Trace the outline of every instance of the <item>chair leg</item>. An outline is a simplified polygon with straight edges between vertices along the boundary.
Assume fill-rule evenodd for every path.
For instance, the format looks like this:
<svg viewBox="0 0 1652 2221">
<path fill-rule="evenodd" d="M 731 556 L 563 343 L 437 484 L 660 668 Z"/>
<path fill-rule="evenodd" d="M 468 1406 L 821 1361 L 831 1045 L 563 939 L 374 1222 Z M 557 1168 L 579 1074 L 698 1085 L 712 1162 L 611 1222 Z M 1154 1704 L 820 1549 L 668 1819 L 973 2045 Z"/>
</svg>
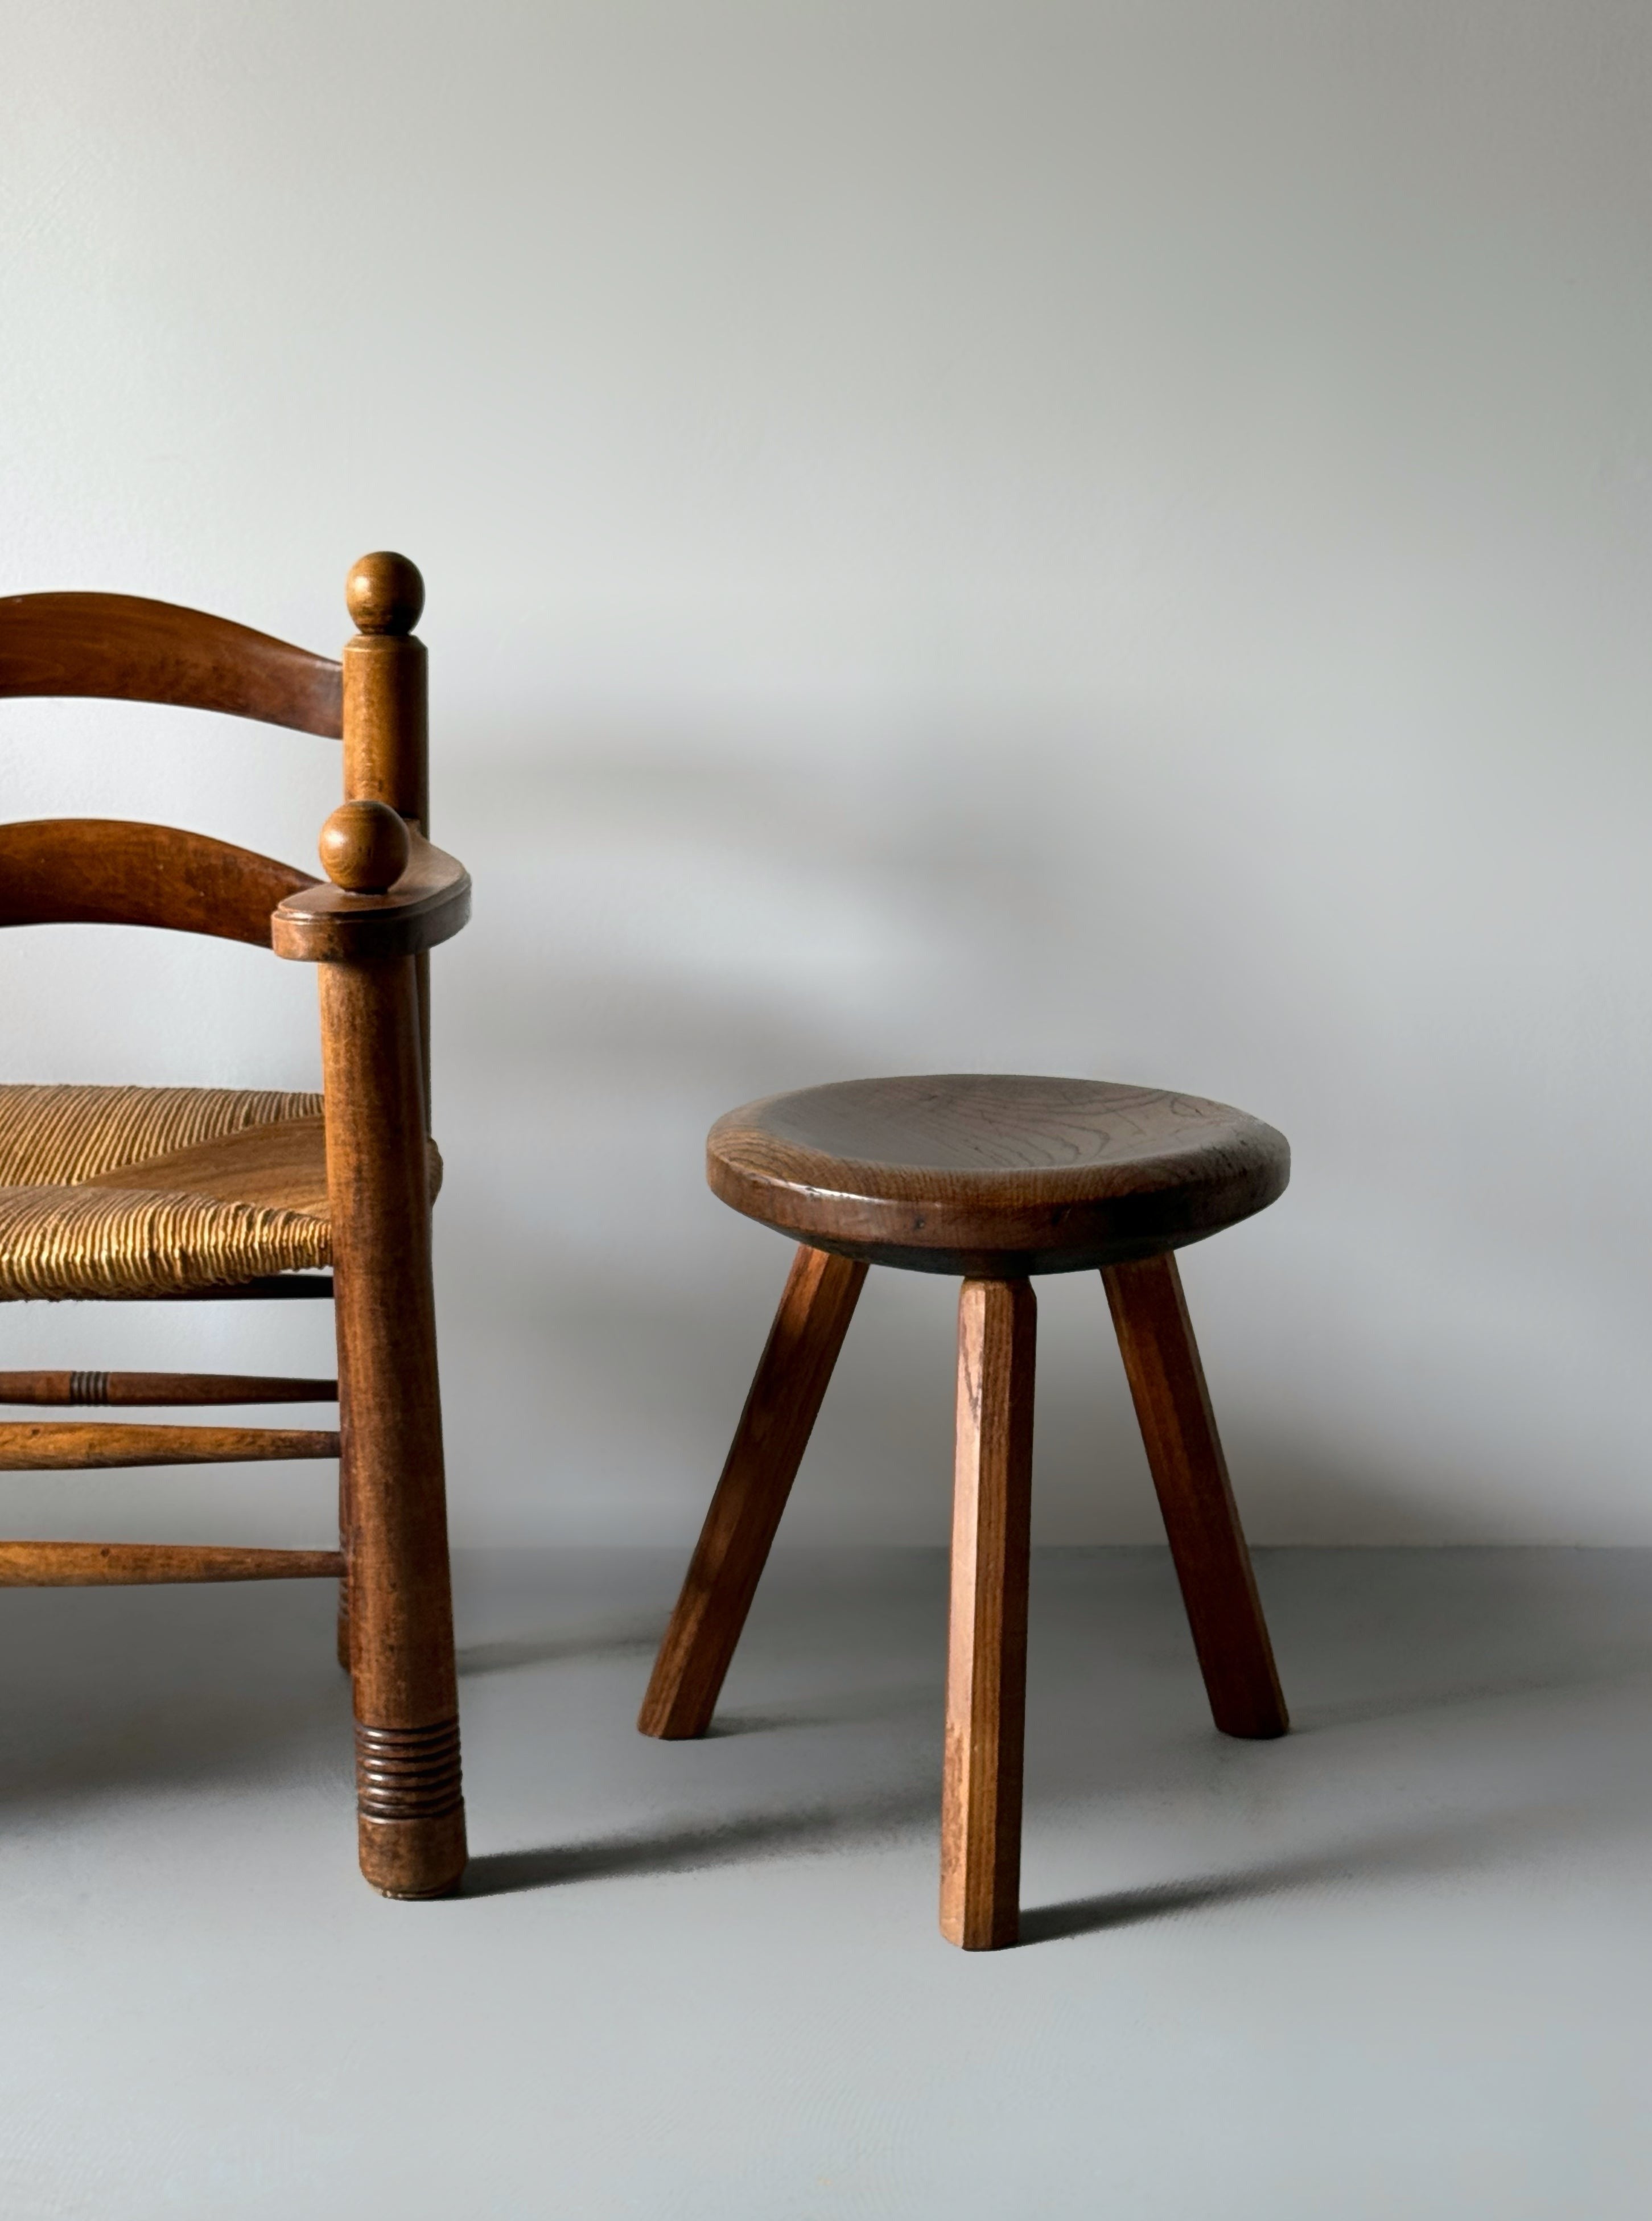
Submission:
<svg viewBox="0 0 1652 2221">
<path fill-rule="evenodd" d="M 350 1627 L 349 1555 L 352 1527 L 348 1465 L 341 1448 L 338 1480 L 338 1520 L 341 1551 L 345 1560 L 345 1570 L 339 1581 L 335 1628 L 335 1645 L 337 1663 L 347 1673 L 351 1670 Z"/>
<path fill-rule="evenodd" d="M 1286 1732 L 1288 1717 L 1174 1257 L 1169 1253 L 1104 1269 L 1102 1274 L 1215 1723 L 1220 1731 L 1239 1737 L 1269 1738 Z"/>
<path fill-rule="evenodd" d="M 419 1048 L 418 1011 L 412 958 L 321 964 L 320 975 L 343 1469 L 347 1475 L 349 1635 L 355 1718 L 360 1853 L 363 1875 L 385 1895 L 410 1898 L 441 1896 L 458 1886 L 466 1856 Z"/>
<path fill-rule="evenodd" d="M 941 1928 L 945 1937 L 967 1950 L 1012 1945 L 1017 1938 L 1036 1305 L 1030 1281 L 965 1281 L 960 1303 L 955 1474 L 942 1833 Z"/>
<path fill-rule="evenodd" d="M 710 1722 L 866 1276 L 867 1265 L 801 1245 L 797 1251 L 776 1316 L 675 1609 L 659 1651 L 638 1722 L 641 1732 L 667 1740 L 703 1736 Z"/>
</svg>

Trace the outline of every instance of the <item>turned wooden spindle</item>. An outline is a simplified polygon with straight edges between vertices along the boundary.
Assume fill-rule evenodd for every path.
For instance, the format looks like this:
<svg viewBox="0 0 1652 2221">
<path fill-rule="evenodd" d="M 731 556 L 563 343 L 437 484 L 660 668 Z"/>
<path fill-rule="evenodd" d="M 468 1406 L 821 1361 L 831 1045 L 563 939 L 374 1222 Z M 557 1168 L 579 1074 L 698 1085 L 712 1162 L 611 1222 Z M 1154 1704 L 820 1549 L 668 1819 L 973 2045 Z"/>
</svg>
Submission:
<svg viewBox="0 0 1652 2221">
<path fill-rule="evenodd" d="M 246 1405 L 336 1401 L 336 1380 L 307 1377 L 195 1374 L 153 1372 L 128 1373 L 88 1370 L 0 1371 L 0 1405 L 162 1407 L 171 1405 Z"/>
<path fill-rule="evenodd" d="M 428 668 L 427 649 L 413 633 L 424 607 L 424 584 L 417 567 L 404 555 L 379 551 L 360 558 L 346 579 L 346 603 L 358 632 L 342 648 L 341 707 L 344 795 L 347 801 L 372 800 L 385 804 L 429 837 Z M 418 958 L 422 1069 L 429 1117 L 429 1006 L 428 957 Z"/>
<path fill-rule="evenodd" d="M 318 964 L 339 1367 L 341 1498 L 347 1620 L 341 1629 L 354 1682 L 360 1859 L 364 1875 L 386 1895 L 439 1895 L 456 1886 L 466 1861 L 431 1257 L 416 958 L 401 954 Z M 406 828 L 389 804 L 359 799 L 332 813 L 321 846 L 333 879 L 380 878 L 405 866 Z"/>
<path fill-rule="evenodd" d="M 317 847 L 321 860 L 332 883 L 350 892 L 377 895 L 387 892 L 405 873 L 412 848 L 406 823 L 392 807 L 379 801 L 360 799 L 341 804 L 325 822 Z"/>
<path fill-rule="evenodd" d="M 341 654 L 341 718 L 345 804 L 381 804 L 429 837 L 428 658 L 423 643 L 413 635 L 422 613 L 426 590 L 418 567 L 400 554 L 381 550 L 360 558 L 347 576 L 344 599 L 357 631 Z M 414 958 L 418 1004 L 420 1063 L 427 1132 L 430 1123 L 430 1003 L 428 954 Z M 337 1648 L 341 1666 L 350 1664 L 348 1578 L 341 1585 Z M 351 1482 L 347 1454 L 340 1471 L 340 1535 L 347 1535 Z M 322 858 L 336 885 L 352 884 L 339 878 Z"/>
<path fill-rule="evenodd" d="M 354 894 L 386 893 L 405 871 L 411 850 L 407 824 L 395 808 L 380 800 L 360 798 L 345 802 L 333 811 L 324 824 L 317 848 L 321 860 L 332 883 Z M 348 1573 L 340 1586 L 335 1649 L 340 1665 L 347 1670 L 350 1664 L 350 1598 Z M 339 1480 L 339 1520 L 341 1548 L 348 1561 L 351 1485 L 347 1455 L 341 1458 Z"/>
</svg>

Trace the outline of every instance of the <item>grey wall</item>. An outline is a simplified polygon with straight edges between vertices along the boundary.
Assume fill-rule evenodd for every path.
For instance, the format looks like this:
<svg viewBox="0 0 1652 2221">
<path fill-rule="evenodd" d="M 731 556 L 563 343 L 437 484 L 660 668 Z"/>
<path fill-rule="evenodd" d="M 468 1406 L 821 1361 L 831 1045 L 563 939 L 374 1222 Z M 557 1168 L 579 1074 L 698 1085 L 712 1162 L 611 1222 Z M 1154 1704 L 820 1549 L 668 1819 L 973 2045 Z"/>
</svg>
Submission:
<svg viewBox="0 0 1652 2221">
<path fill-rule="evenodd" d="M 1186 1261 L 1252 1532 L 1266 1540 L 1652 1540 L 1646 1122 L 1652 468 L 1652 16 L 1616 4 L 198 4 L 8 1 L 0 104 L 0 591 L 103 585 L 203 604 L 324 648 L 342 635 L 341 574 L 362 548 L 402 546 L 427 568 L 436 709 L 436 831 L 474 867 L 476 925 L 438 960 L 442 1301 L 460 1536 L 687 1537 L 715 1470 L 785 1257 L 700 1187 L 699 1136 L 718 1110 L 759 1092 L 864 1071 L 1006 1066 L 1166 1082 L 1242 1102 L 1292 1134 L 1297 1183 L 1277 1211 Z M 0 944 L 5 1076 L 305 1082 L 316 1072 L 310 980 L 242 950 L 61 930 Z M 336 775 L 323 743 L 74 704 L 0 710 L 5 815 L 81 810 L 174 818 L 306 860 Z M 925 1539 L 944 1531 L 951 1290 L 892 1277 L 871 1290 L 794 1514 L 797 1535 Z M 1045 1539 L 1138 1539 L 1154 1527 L 1098 1288 L 1057 1282 L 1045 1294 L 1039 1513 Z M 12 1485 L 19 1530 L 316 1529 L 322 1480 L 172 1480 L 140 1515 L 128 1481 Z M 14 1362 L 175 1356 L 179 1317 L 29 1311 L 4 1321 Z M 204 1360 L 319 1355 L 322 1319 L 191 1317 Z"/>
</svg>

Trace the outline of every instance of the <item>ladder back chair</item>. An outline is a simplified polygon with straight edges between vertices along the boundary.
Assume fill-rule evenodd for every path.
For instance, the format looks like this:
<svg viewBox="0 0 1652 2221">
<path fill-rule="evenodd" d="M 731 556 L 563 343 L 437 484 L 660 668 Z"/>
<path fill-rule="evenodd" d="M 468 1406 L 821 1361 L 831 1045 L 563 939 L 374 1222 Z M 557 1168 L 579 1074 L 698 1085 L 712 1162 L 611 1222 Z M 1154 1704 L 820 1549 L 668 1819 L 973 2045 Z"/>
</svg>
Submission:
<svg viewBox="0 0 1652 2221">
<path fill-rule="evenodd" d="M 870 1264 L 960 1276 L 955 1464 L 942 1820 L 941 1929 L 965 1949 L 998 1949 L 1017 1940 L 1036 1309 L 1033 1275 L 1098 1269 L 1104 1282 L 1216 1727 L 1235 1737 L 1270 1738 L 1286 1731 L 1286 1712 L 1173 1254 L 1261 1210 L 1284 1192 L 1289 1149 L 1279 1131 L 1227 1105 L 1177 1093 L 1076 1079 L 996 1074 L 952 1074 L 842 1082 L 767 1098 L 726 1114 L 710 1129 L 707 1179 L 722 1201 L 798 1243 L 781 1302 L 655 1665 L 638 1724 L 646 1735 L 676 1740 L 705 1734 Z"/>
<path fill-rule="evenodd" d="M 318 1550 L 43 1541 L 0 1542 L 0 1586 L 111 1585 L 314 1577 L 340 1581 L 339 1654 L 353 1680 L 360 1870 L 389 1897 L 441 1896 L 458 1886 L 466 1859 L 430 1246 L 430 1203 L 440 1165 L 429 1139 L 429 950 L 460 930 L 469 915 L 470 882 L 459 863 L 429 843 L 426 650 L 414 635 L 424 599 L 419 572 L 403 556 L 377 553 L 351 570 L 345 598 L 358 631 L 336 662 L 201 611 L 115 594 L 47 593 L 0 599 L 0 696 L 98 697 L 210 710 L 342 741 L 344 799 L 321 833 L 325 879 L 197 833 L 128 822 L 66 819 L 0 825 L 0 926 L 83 922 L 163 928 L 236 940 L 317 967 L 322 1058 L 322 1093 L 195 1088 L 0 1085 L 0 1301 L 331 1298 L 335 1311 L 337 1380 L 82 1372 L 0 1373 L 0 1404 L 158 1407 L 338 1400 L 339 1431 L 76 1422 L 0 1423 L 0 1470 L 25 1471 L 337 1457 L 340 1544 Z"/>
</svg>

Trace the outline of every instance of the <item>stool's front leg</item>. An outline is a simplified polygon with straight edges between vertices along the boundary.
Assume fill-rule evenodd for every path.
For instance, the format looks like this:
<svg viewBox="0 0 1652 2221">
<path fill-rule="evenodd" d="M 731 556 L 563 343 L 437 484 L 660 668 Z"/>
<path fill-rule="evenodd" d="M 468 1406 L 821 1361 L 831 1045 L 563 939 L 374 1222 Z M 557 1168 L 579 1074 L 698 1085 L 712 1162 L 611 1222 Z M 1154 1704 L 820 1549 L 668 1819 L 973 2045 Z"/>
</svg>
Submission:
<svg viewBox="0 0 1652 2221">
<path fill-rule="evenodd" d="M 941 1925 L 944 1936 L 968 1950 L 1012 1945 L 1017 1938 L 1036 1305 L 1030 1282 L 967 1280 L 961 1294 L 954 1496 L 943 1791 Z"/>
<path fill-rule="evenodd" d="M 866 1264 L 800 1245 L 675 1609 L 658 1654 L 638 1723 L 641 1732 L 666 1740 L 699 1736 L 707 1730 L 867 1273 Z"/>
<path fill-rule="evenodd" d="M 1288 1717 L 1174 1258 L 1167 1253 L 1102 1270 L 1103 1277 L 1215 1723 L 1221 1731 L 1238 1737 L 1270 1738 L 1286 1732 Z"/>
</svg>

